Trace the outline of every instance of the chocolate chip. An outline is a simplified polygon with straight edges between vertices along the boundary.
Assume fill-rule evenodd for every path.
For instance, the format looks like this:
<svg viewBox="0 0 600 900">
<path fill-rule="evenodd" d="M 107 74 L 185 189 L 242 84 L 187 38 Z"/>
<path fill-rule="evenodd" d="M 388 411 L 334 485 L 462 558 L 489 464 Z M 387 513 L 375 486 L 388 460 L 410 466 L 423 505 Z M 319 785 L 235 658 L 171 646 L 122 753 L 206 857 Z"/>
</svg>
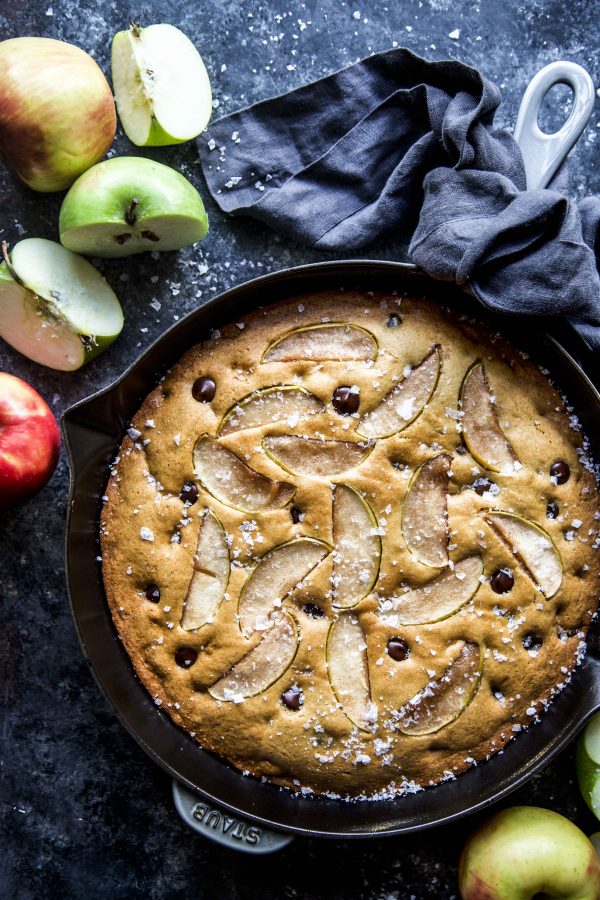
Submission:
<svg viewBox="0 0 600 900">
<path fill-rule="evenodd" d="M 479 495 L 481 496 L 485 493 L 490 491 L 495 484 L 489 479 L 485 477 L 481 477 L 476 480 L 472 485 L 472 489 Z"/>
<path fill-rule="evenodd" d="M 514 584 L 514 577 L 511 570 L 503 567 L 496 571 L 490 578 L 490 584 L 493 591 L 498 594 L 503 594 L 509 592 L 512 588 Z"/>
<path fill-rule="evenodd" d="M 175 661 L 177 665 L 183 668 L 189 668 L 196 662 L 198 655 L 197 651 L 193 648 L 184 646 L 177 649 L 175 653 Z"/>
<path fill-rule="evenodd" d="M 522 644 L 525 650 L 530 651 L 537 653 L 541 649 L 543 642 L 542 638 L 538 635 L 534 633 L 528 633 L 522 637 Z"/>
<path fill-rule="evenodd" d="M 197 501 L 198 495 L 198 490 L 196 484 L 193 482 L 187 482 L 183 484 L 179 497 L 187 506 L 193 505 Z"/>
<path fill-rule="evenodd" d="M 283 704 L 291 710 L 296 711 L 300 709 L 304 702 L 303 692 L 297 687 L 293 686 L 282 694 L 281 699 Z"/>
<path fill-rule="evenodd" d="M 290 514 L 293 524 L 297 524 L 301 521 L 302 513 L 300 509 L 294 506 L 290 508 Z"/>
<path fill-rule="evenodd" d="M 557 501 L 548 501 L 546 511 L 546 517 L 549 519 L 556 519 L 559 514 L 559 507 Z"/>
<path fill-rule="evenodd" d="M 394 637 L 389 640 L 387 644 L 387 653 L 394 661 L 402 661 L 408 658 L 410 654 L 410 651 L 407 643 L 401 637 Z"/>
<path fill-rule="evenodd" d="M 556 484 L 563 484 L 568 481 L 570 474 L 570 466 L 563 460 L 558 460 L 549 468 L 550 475 Z"/>
<path fill-rule="evenodd" d="M 149 583 L 144 592 L 146 597 L 150 602 L 157 603 L 160 601 L 160 590 L 158 586 L 154 583 Z"/>
<path fill-rule="evenodd" d="M 401 317 L 396 314 L 390 314 L 387 318 L 386 324 L 388 328 L 394 329 L 399 327 L 401 325 L 402 321 Z"/>
<path fill-rule="evenodd" d="M 199 402 L 210 403 L 213 399 L 216 392 L 216 385 L 214 380 L 207 376 L 202 376 L 195 380 L 192 386 L 192 394 L 195 400 Z"/>
<path fill-rule="evenodd" d="M 360 402 L 360 396 L 358 390 L 348 386 L 340 386 L 333 391 L 332 400 L 332 404 L 335 410 L 341 415 L 351 415 L 358 410 Z"/>
<path fill-rule="evenodd" d="M 301 609 L 307 616 L 313 619 L 318 619 L 323 617 L 325 613 L 321 606 L 317 604 L 308 602 L 302 605 Z"/>
</svg>

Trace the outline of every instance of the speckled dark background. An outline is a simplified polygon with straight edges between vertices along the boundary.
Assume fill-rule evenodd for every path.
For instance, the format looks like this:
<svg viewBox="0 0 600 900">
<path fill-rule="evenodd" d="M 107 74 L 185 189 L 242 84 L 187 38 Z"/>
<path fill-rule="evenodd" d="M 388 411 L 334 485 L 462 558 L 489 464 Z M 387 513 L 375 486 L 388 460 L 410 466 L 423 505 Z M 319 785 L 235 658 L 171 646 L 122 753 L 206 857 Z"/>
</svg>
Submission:
<svg viewBox="0 0 600 900">
<path fill-rule="evenodd" d="M 83 660 L 68 609 L 63 570 L 63 534 L 68 475 L 64 454 L 53 480 L 39 496 L 17 511 L 0 515 L 0 898 L 33 898 L 189 898 L 378 898 L 450 898 L 457 895 L 455 875 L 458 851 L 476 819 L 413 837 L 349 843 L 297 840 L 277 856 L 256 860 L 217 847 L 183 827 L 171 806 L 169 779 L 147 758 L 110 713 Z M 431 58 L 454 57 L 475 65 L 501 86 L 505 98 L 497 121 L 511 126 L 526 82 L 546 63 L 563 57 L 583 64 L 600 84 L 600 0 L 547 0 L 541 2 L 434 0 L 332 0 L 298 3 L 223 0 L 143 2 L 131 7 L 119 0 L 8 0 L 0 4 L 0 39 L 23 35 L 47 35 L 76 43 L 94 55 L 108 75 L 110 38 L 133 16 L 144 24 L 166 20 L 183 28 L 199 47 L 211 76 L 219 114 L 298 85 L 397 42 Z M 0 367 L 27 379 L 46 397 L 57 415 L 73 402 L 109 383 L 164 329 L 211 295 L 264 271 L 324 258 L 324 254 L 286 243 L 255 222 L 226 219 L 207 198 L 211 234 L 199 247 L 159 258 L 137 257 L 100 266 L 122 300 L 127 318 L 122 336 L 109 350 L 78 374 L 54 373 L 29 362 L 5 345 L 0 345 Z M 34 195 L 0 172 L 0 236 L 14 244 L 22 235 L 55 238 L 60 196 Z M 590 833 L 598 827 L 578 796 L 570 750 L 509 801 L 548 806 L 565 814 Z M 598 150 L 600 101 L 573 160 L 573 191 L 580 196 L 600 189 Z M 183 171 L 205 194 L 194 142 L 148 154 Z M 402 240 L 368 248 L 372 257 L 400 257 Z M 119 132 L 114 149 L 119 153 L 138 153 Z M 555 89 L 554 100 L 564 111 L 566 92 Z M 458 28 L 459 40 L 448 38 Z"/>
</svg>

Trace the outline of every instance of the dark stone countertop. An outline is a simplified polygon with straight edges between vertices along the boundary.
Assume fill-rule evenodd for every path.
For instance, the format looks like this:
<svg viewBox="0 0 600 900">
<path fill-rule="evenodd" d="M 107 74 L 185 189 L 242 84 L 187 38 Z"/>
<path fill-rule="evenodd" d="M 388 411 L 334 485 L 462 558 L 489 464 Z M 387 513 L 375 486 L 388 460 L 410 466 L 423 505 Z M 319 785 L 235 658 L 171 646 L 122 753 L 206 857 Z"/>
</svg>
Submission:
<svg viewBox="0 0 600 900">
<path fill-rule="evenodd" d="M 476 819 L 409 837 L 357 842 L 327 842 L 298 839 L 276 857 L 251 859 L 213 845 L 182 826 L 172 807 L 169 778 L 146 756 L 111 714 L 82 657 L 68 607 L 63 570 L 63 538 L 68 472 L 64 454 L 49 487 L 21 509 L 0 516 L 0 895 L 4 898 L 188 898 L 330 898 L 388 900 L 455 897 L 457 853 Z M 282 3 L 271 0 L 140 1 L 133 11 L 120 0 L 14 0 L 0 6 L 0 38 L 40 34 L 75 42 L 94 55 L 107 74 L 110 39 L 134 15 L 145 24 L 169 20 L 195 39 L 209 70 L 222 113 L 313 79 L 396 42 L 431 58 L 455 57 L 478 66 L 503 89 L 504 100 L 497 122 L 511 126 L 526 82 L 546 63 L 563 57 L 583 64 L 600 82 L 600 1 L 594 0 L 481 1 L 423 0 L 328 0 Z M 222 290 L 263 272 L 327 257 L 322 253 L 288 244 L 254 221 L 226 219 L 206 197 L 212 232 L 201 245 L 175 255 L 134 257 L 100 265 L 123 301 L 127 322 L 119 342 L 77 374 L 54 373 L 29 362 L 5 345 L 0 346 L 0 367 L 28 380 L 47 398 L 56 414 L 111 381 L 174 320 Z M 0 236 L 13 244 L 23 236 L 55 237 L 60 196 L 35 195 L 18 185 L 3 170 L 0 185 Z M 547 806 L 563 813 L 589 832 L 598 826 L 578 795 L 571 749 L 509 800 Z M 600 119 L 597 108 L 575 154 L 573 190 L 577 196 L 600 189 L 597 141 Z M 147 155 L 177 167 L 205 193 L 194 142 L 179 147 L 148 151 Z M 400 258 L 402 241 L 373 245 L 364 256 Z M 115 149 L 120 153 L 141 153 L 119 133 Z M 566 93 L 555 93 L 561 107 Z M 459 40 L 448 37 L 458 27 Z"/>
</svg>

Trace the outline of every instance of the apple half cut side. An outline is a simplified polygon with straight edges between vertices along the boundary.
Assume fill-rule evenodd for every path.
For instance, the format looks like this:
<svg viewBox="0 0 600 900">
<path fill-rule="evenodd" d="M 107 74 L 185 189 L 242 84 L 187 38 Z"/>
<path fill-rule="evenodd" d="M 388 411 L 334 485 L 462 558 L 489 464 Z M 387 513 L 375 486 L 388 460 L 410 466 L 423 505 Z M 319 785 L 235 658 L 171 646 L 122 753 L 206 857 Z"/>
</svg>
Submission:
<svg viewBox="0 0 600 900">
<path fill-rule="evenodd" d="M 367 651 L 365 636 L 357 617 L 351 613 L 342 613 L 331 625 L 327 640 L 326 654 L 329 678 L 333 692 L 343 711 L 353 724 L 364 730 L 369 721 L 371 698 Z"/>
<path fill-rule="evenodd" d="M 420 691 L 400 709 L 396 727 L 401 733 L 412 736 L 427 735 L 438 731 L 458 718 L 470 704 L 479 686 L 483 670 L 484 650 L 478 643 L 465 641 L 458 655 L 438 679 L 430 683 Z"/>
<path fill-rule="evenodd" d="M 546 599 L 550 599 L 560 588 L 563 576 L 563 565 L 558 551 L 548 533 L 538 525 L 522 516 L 509 512 L 500 511 L 486 515 L 485 519 L 494 532 L 514 555 L 521 568 L 539 589 Z"/>
<path fill-rule="evenodd" d="M 439 348 L 435 346 L 430 351 L 384 398 L 375 408 L 364 415 L 357 429 L 357 433 L 369 439 L 375 439 L 387 437 L 402 431 L 420 415 L 432 396 L 438 382 L 441 364 Z"/>
<path fill-rule="evenodd" d="M 373 445 L 363 442 L 352 442 L 329 440 L 322 440 L 291 435 L 268 436 L 263 439 L 262 445 L 267 455 L 289 474 L 326 477 L 359 466 L 371 452 Z"/>
<path fill-rule="evenodd" d="M 280 608 L 283 601 L 331 552 L 331 548 L 322 541 L 306 537 L 290 541 L 275 547 L 266 553 L 258 562 L 242 588 L 238 606 L 239 625 L 243 635 L 248 638 L 254 631 L 268 629 L 274 610 Z"/>
<path fill-rule="evenodd" d="M 384 609 L 379 614 L 380 621 L 388 626 L 395 627 L 435 623 L 449 617 L 455 613 L 474 597 L 481 584 L 481 577 L 483 573 L 483 564 L 479 555 L 466 558 L 455 564 L 453 569 L 448 569 L 425 584 L 390 599 L 391 609 Z"/>
<path fill-rule="evenodd" d="M 340 323 L 326 323 L 306 326 L 294 329 L 279 337 L 267 347 L 261 359 L 261 363 L 307 360 L 312 361 L 374 361 L 378 354 L 378 345 L 374 336 L 364 328 L 356 325 Z"/>
<path fill-rule="evenodd" d="M 189 632 L 212 622 L 224 598 L 230 576 L 230 564 L 229 549 L 225 532 L 221 523 L 210 509 L 205 509 L 201 520 L 193 571 L 186 595 L 181 622 L 181 628 Z"/>
<path fill-rule="evenodd" d="M 420 563 L 429 567 L 440 568 L 448 563 L 448 528 L 447 495 L 449 475 L 452 458 L 449 454 L 439 454 L 422 464 L 413 475 L 404 502 L 402 518 L 402 533 L 409 550 Z"/>
<path fill-rule="evenodd" d="M 106 280 L 88 261 L 52 241 L 30 237 L 18 243 L 9 256 L 4 245 L 5 260 L 0 266 L 0 337 L 24 355 L 38 363 L 62 371 L 75 371 L 103 351 L 122 332 L 123 314 L 119 301 Z"/>
<path fill-rule="evenodd" d="M 156 24 L 143 28 L 133 23 L 129 30 L 116 33 L 113 39 L 111 54 L 112 81 L 118 113 L 127 137 L 137 146 L 160 146 L 178 144 L 192 139 L 206 129 L 212 113 L 212 95 L 210 81 L 205 65 L 195 46 L 185 34 L 171 24 Z"/>
<path fill-rule="evenodd" d="M 90 256 L 113 258 L 154 251 L 173 251 L 189 246 L 205 237 L 208 231 L 208 220 L 202 200 L 197 190 L 184 176 L 170 167 L 149 159 L 137 157 L 113 157 L 91 168 L 78 178 L 64 198 L 59 214 L 59 231 L 61 243 L 70 250 Z"/>
<path fill-rule="evenodd" d="M 221 437 L 241 430 L 273 424 L 285 419 L 292 428 L 300 421 L 324 411 L 324 404 L 312 393 L 300 386 L 283 384 L 260 389 L 253 392 L 240 400 L 227 411 L 219 426 L 217 433 Z"/>
<path fill-rule="evenodd" d="M 483 362 L 476 362 L 468 370 L 463 381 L 460 394 L 460 404 L 462 412 L 462 437 L 469 451 L 475 460 L 486 469 L 507 474 L 514 472 L 514 464 L 517 458 L 511 445 L 501 428 L 485 368 Z"/>
<path fill-rule="evenodd" d="M 214 699 L 227 702 L 240 702 L 263 692 L 278 680 L 288 669 L 292 663 L 296 654 L 298 643 L 297 626 L 293 617 L 288 614 L 282 614 L 269 630 L 265 632 L 258 644 L 244 656 L 223 676 L 209 688 L 209 692 Z"/>
<path fill-rule="evenodd" d="M 334 549 L 332 574 L 331 578 L 333 605 L 338 608 L 351 608 L 370 593 L 378 578 L 382 549 L 381 540 L 377 532 L 377 520 L 369 504 L 354 488 L 343 484 L 336 484 L 333 489 L 332 512 L 332 529 Z"/>
<path fill-rule="evenodd" d="M 196 440 L 193 453 L 194 473 L 204 488 L 224 505 L 246 512 L 283 507 L 289 502 L 295 491 L 294 486 L 286 482 L 274 481 L 260 474 L 250 467 L 234 453 L 209 436 L 205 435 Z"/>
</svg>

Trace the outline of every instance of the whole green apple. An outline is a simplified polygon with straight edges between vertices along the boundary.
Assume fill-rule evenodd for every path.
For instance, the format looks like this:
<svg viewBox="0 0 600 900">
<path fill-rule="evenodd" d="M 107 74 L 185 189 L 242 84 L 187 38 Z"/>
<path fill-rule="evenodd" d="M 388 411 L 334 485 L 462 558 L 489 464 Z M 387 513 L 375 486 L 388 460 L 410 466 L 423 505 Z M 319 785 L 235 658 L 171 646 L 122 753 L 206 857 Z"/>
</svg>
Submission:
<svg viewBox="0 0 600 900">
<path fill-rule="evenodd" d="M 490 818 L 470 837 L 461 855 L 459 866 L 459 887 L 462 900 L 530 900 L 535 897 L 550 897 L 565 900 L 600 900 L 600 862 L 591 841 L 569 820 L 553 811 L 536 807 L 521 806 L 503 810 Z"/>
<path fill-rule="evenodd" d="M 85 52 L 72 44 L 47 38 L 21 37 L 0 42 L 0 155 L 9 169 L 23 182 L 36 191 L 49 192 L 64 190 L 84 171 L 103 157 L 112 144 L 116 130 L 116 112 L 111 90 L 97 63 Z"/>
<path fill-rule="evenodd" d="M 148 251 L 167 251 L 180 249 L 202 239 L 208 231 L 208 221 L 200 195 L 190 182 L 174 169 L 149 159 L 138 157 L 114 157 L 91 168 L 78 179 L 66 195 L 60 211 L 59 230 L 61 243 L 74 252 L 101 257 L 121 257 Z"/>
</svg>

